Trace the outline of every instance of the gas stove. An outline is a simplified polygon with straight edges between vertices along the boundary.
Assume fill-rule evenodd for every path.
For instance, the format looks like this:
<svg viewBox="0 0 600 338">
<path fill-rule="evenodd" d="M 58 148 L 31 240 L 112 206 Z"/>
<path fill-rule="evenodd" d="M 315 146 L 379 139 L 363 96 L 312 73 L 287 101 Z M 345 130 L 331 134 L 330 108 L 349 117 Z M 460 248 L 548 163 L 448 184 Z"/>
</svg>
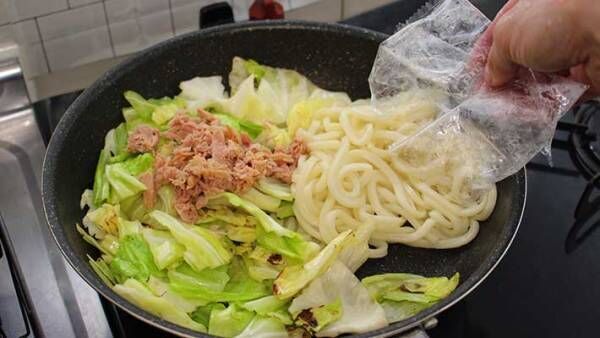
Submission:
<svg viewBox="0 0 600 338">
<path fill-rule="evenodd" d="M 438 317 L 437 326 L 427 331 L 431 337 L 453 338 L 486 337 L 597 337 L 597 320 L 600 316 L 597 301 L 600 297 L 600 266 L 596 257 L 600 251 L 600 232 L 595 231 L 600 224 L 600 102 L 589 102 L 569 111 L 560 122 L 552 146 L 552 166 L 541 154 L 527 165 L 528 197 L 523 222 L 512 246 L 497 268 L 473 293 Z M 101 298 L 74 273 L 62 258 L 46 227 L 39 192 L 39 182 L 45 145 L 63 113 L 79 93 L 70 93 L 31 105 L 22 88 L 17 85 L 20 72 L 13 67 L 0 65 L 0 76 L 8 73 L 15 82 L 8 86 L 0 84 L 0 173 L 0 235 L 0 337 L 34 336 L 43 337 L 165 337 L 172 336 L 132 317 Z M 419 1 L 399 1 L 393 4 L 352 19 L 348 23 L 389 33 L 420 6 Z M 480 0 L 484 12 L 490 16 L 500 7 L 502 2 Z"/>
</svg>

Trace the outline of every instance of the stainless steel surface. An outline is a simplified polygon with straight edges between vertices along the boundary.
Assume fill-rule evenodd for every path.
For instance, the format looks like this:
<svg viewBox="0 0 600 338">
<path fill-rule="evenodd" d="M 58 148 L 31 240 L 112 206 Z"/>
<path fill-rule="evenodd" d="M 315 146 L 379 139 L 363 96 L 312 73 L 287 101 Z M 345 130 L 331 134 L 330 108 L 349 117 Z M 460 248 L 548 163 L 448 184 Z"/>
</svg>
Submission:
<svg viewBox="0 0 600 338">
<path fill-rule="evenodd" d="M 98 294 L 81 279 L 66 263 L 49 233 L 43 213 L 40 191 L 41 170 L 45 147 L 38 129 L 29 100 L 23 101 L 27 97 L 22 80 L 13 67 L 5 65 L 9 75 L 8 86 L 6 81 L 0 83 L 0 174 L 0 210 L 4 218 L 9 237 L 13 245 L 19 267 L 23 274 L 26 290 L 31 300 L 34 316 L 39 323 L 40 330 L 37 336 L 66 338 L 73 337 L 112 337 Z M 19 326 L 18 307 L 14 307 L 14 299 L 12 307 L 10 302 L 0 302 L 0 316 L 7 332 L 23 332 Z M 6 281 L 11 276 L 5 274 L 6 262 L 0 262 L 0 297 L 4 296 Z"/>
<path fill-rule="evenodd" d="M 23 81 L 21 70 L 15 58 L 4 61 L 0 61 L 0 116 L 5 115 L 18 109 L 26 107 L 30 104 L 24 80 Z"/>
</svg>

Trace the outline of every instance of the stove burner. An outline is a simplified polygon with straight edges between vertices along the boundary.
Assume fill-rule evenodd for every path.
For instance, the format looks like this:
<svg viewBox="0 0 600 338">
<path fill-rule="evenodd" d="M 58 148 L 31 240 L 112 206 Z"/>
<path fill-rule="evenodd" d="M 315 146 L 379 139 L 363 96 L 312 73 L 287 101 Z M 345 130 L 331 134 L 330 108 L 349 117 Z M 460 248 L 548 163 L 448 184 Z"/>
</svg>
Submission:
<svg viewBox="0 0 600 338">
<path fill-rule="evenodd" d="M 599 214 L 600 206 L 600 196 L 597 194 L 593 194 L 600 182 L 600 174 L 597 175 L 589 181 L 578 203 L 574 213 L 575 221 L 567 236 L 565 243 L 565 250 L 567 254 L 571 253 L 585 241 L 600 225 L 600 218 Z"/>
<path fill-rule="evenodd" d="M 584 175 L 586 179 L 590 180 L 600 172 L 600 103 L 593 101 L 583 104 L 573 110 L 576 124 L 586 126 L 585 130 L 573 130 L 570 139 L 573 146 L 573 151 L 571 152 L 574 162 Z"/>
</svg>

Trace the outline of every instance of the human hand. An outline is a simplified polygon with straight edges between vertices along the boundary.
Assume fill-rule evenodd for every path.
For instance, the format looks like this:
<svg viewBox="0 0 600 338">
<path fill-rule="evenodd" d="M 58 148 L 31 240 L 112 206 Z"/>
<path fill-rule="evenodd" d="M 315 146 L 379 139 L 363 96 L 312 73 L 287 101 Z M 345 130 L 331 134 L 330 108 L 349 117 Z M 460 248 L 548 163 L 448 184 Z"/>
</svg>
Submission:
<svg viewBox="0 0 600 338">
<path fill-rule="evenodd" d="M 513 79 L 521 67 L 526 67 L 539 72 L 558 73 L 591 86 L 587 96 L 600 95 L 600 8 L 595 0 L 510 0 L 500 12 L 483 37 L 491 46 L 487 59 L 485 74 L 486 83 L 493 87 L 501 86 Z"/>
</svg>

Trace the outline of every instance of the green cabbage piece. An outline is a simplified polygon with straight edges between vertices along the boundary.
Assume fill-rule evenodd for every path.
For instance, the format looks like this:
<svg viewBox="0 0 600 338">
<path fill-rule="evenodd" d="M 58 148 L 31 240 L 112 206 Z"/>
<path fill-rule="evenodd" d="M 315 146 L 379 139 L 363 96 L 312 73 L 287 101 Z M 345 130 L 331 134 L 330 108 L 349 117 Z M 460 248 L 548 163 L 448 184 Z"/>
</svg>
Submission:
<svg viewBox="0 0 600 338">
<path fill-rule="evenodd" d="M 180 97 L 170 98 L 166 97 L 159 99 L 149 99 L 147 100 L 138 93 L 131 91 L 126 91 L 124 94 L 125 98 L 134 110 L 123 110 L 123 114 L 125 118 L 127 127 L 128 130 L 132 130 L 138 125 L 142 123 L 148 124 L 152 126 L 160 126 L 165 124 L 173 118 L 178 111 L 186 108 L 187 104 L 186 100 Z"/>
<path fill-rule="evenodd" d="M 280 206 L 277 210 L 276 212 L 276 216 L 281 219 L 289 218 L 290 217 L 294 216 L 293 204 L 292 202 L 282 201 L 281 205 Z"/>
<path fill-rule="evenodd" d="M 211 284 L 206 281 L 205 271 L 211 271 L 213 276 L 216 269 L 208 270 L 193 274 L 191 269 L 183 272 L 180 268 L 168 272 L 171 289 L 182 296 L 193 299 L 198 298 L 213 302 L 227 302 L 244 301 L 259 298 L 269 294 L 269 288 L 264 284 L 254 280 L 248 274 L 244 265 L 238 259 L 234 259 L 226 274 L 231 278 L 224 286 L 222 284 Z M 214 286 L 222 287 L 221 291 Z M 221 283 L 224 279 L 216 279 Z M 217 277 L 211 277 L 212 280 Z"/>
<path fill-rule="evenodd" d="M 254 318 L 239 335 L 236 336 L 236 338 L 253 338 L 257 337 L 264 338 L 288 338 L 288 333 L 284 324 L 280 321 L 276 319 L 271 317 L 255 316 Z"/>
<path fill-rule="evenodd" d="M 143 220 L 148 211 L 144 206 L 143 199 L 141 195 L 134 195 L 134 196 L 124 199 L 118 203 L 120 204 L 121 210 L 128 219 L 138 219 Z"/>
<path fill-rule="evenodd" d="M 226 230 L 226 234 L 229 239 L 236 242 L 247 243 L 253 243 L 256 239 L 256 229 L 248 227 L 242 227 L 228 226 Z"/>
<path fill-rule="evenodd" d="M 155 106 L 149 102 L 141 95 L 133 91 L 127 91 L 123 94 L 125 98 L 131 106 L 137 115 L 136 117 L 147 121 L 151 119 Z"/>
<path fill-rule="evenodd" d="M 105 203 L 96 209 L 87 212 L 83 219 L 83 223 L 86 227 L 91 235 L 97 238 L 101 238 L 106 234 L 118 235 L 120 218 L 120 209 L 118 205 L 113 205 Z"/>
<path fill-rule="evenodd" d="M 205 326 L 195 321 L 185 312 L 165 299 L 161 297 L 154 295 L 148 288 L 138 281 L 134 279 L 127 279 L 124 283 L 113 286 L 113 290 L 119 295 L 136 305 L 145 310 L 166 320 L 190 329 L 202 332 L 208 331 Z"/>
<path fill-rule="evenodd" d="M 105 145 L 104 149 L 110 153 L 109 163 L 114 163 L 122 161 L 131 155 L 130 154 L 127 149 L 128 139 L 128 133 L 127 128 L 125 123 L 121 123 L 114 129 L 108 132 L 105 138 Z"/>
<path fill-rule="evenodd" d="M 171 286 L 179 284 L 183 287 L 196 288 L 205 290 L 207 292 L 222 292 L 231 278 L 227 272 L 228 270 L 228 266 L 222 266 L 212 269 L 205 269 L 200 272 L 195 271 L 194 269 L 187 264 L 182 264 L 174 269 L 168 270 L 168 275 Z"/>
<path fill-rule="evenodd" d="M 136 220 L 134 221 L 129 221 L 120 217 L 119 217 L 117 225 L 118 225 L 119 237 L 120 240 L 125 238 L 128 236 L 136 236 L 141 234 L 142 226 L 140 222 Z"/>
<path fill-rule="evenodd" d="M 199 306 L 204 306 L 208 304 L 208 302 L 204 300 L 200 299 L 191 299 L 183 297 L 178 294 L 174 292 L 170 289 L 168 281 L 162 278 L 159 278 L 151 275 L 147 283 L 146 283 L 149 289 L 156 295 L 161 297 L 185 312 L 188 313 L 194 312 Z"/>
<path fill-rule="evenodd" d="M 240 304 L 240 306 L 249 311 L 253 311 L 259 315 L 266 317 L 270 317 L 278 319 L 282 323 L 290 326 L 293 322 L 291 317 L 287 309 L 290 303 L 286 300 L 281 300 L 275 296 L 271 295 L 268 296 Z"/>
<path fill-rule="evenodd" d="M 254 279 L 259 281 L 270 280 L 274 280 L 278 275 L 287 263 L 285 258 L 280 254 L 267 250 L 259 245 L 258 245 L 249 254 L 244 255 L 244 260 L 248 268 L 249 275 Z"/>
<path fill-rule="evenodd" d="M 222 194 L 232 205 L 243 209 L 248 213 L 256 218 L 260 226 L 256 228 L 257 234 L 257 242 L 264 247 L 275 252 L 279 253 L 291 258 L 303 261 L 313 256 L 318 249 L 318 245 L 304 239 L 297 233 L 285 228 L 254 204 L 234 194 L 226 192 Z"/>
<path fill-rule="evenodd" d="M 231 87 L 232 97 L 223 104 L 224 110 L 235 116 L 260 123 L 269 122 L 280 125 L 286 122 L 287 114 L 297 102 L 307 99 L 317 87 L 305 77 L 293 70 L 274 68 L 262 65 L 252 60 L 245 60 L 236 56 L 232 63 L 232 69 L 228 79 Z"/>
<path fill-rule="evenodd" d="M 104 283 L 110 287 L 117 283 L 117 281 L 105 260 L 102 256 L 96 260 L 95 260 L 88 255 L 88 261 L 91 267 L 101 279 Z"/>
<path fill-rule="evenodd" d="M 76 229 L 86 242 L 95 247 L 104 254 L 113 257 L 111 256 L 115 254 L 112 252 L 110 252 L 108 248 L 100 244 L 97 239 L 92 236 L 91 236 L 78 224 L 76 224 Z M 106 235 L 105 238 L 107 237 Z"/>
<path fill-rule="evenodd" d="M 336 321 L 342 317 L 342 312 L 343 312 L 341 300 L 339 299 L 331 303 L 308 309 L 303 310 L 297 315 L 295 323 L 306 328 L 307 329 L 312 332 L 316 332 L 320 331 L 329 324 Z"/>
<path fill-rule="evenodd" d="M 449 279 L 446 277 L 425 277 L 413 274 L 397 273 L 385 274 L 370 276 L 363 279 L 362 282 L 367 288 L 373 299 L 381 303 L 386 313 L 386 316 L 390 322 L 402 320 L 412 316 L 436 303 L 440 300 L 446 297 L 457 287 L 460 278 L 458 272 Z"/>
<path fill-rule="evenodd" d="M 221 124 L 228 126 L 240 132 L 244 132 L 253 139 L 254 139 L 263 132 L 263 127 L 260 125 L 247 120 L 241 119 L 227 114 L 214 112 L 213 115 L 218 118 Z"/>
<path fill-rule="evenodd" d="M 122 282 L 128 279 L 133 278 L 145 283 L 151 275 L 165 275 L 158 268 L 154 262 L 152 254 L 148 245 L 144 240 L 141 235 L 129 235 L 119 241 L 119 247 L 115 256 L 110 263 L 110 268 L 117 281 Z"/>
<path fill-rule="evenodd" d="M 257 206 L 251 202 L 240 197 L 232 193 L 226 192 L 221 195 L 231 204 L 236 207 L 240 208 L 244 210 L 251 215 L 255 217 L 261 227 L 267 232 L 273 232 L 279 236 L 290 237 L 296 237 L 297 234 L 283 227 L 267 214 Z"/>
<path fill-rule="evenodd" d="M 446 297 L 455 289 L 459 282 L 459 274 L 457 273 L 450 278 L 444 277 L 430 277 L 430 278 L 412 274 L 396 273 L 390 273 L 371 276 L 365 278 L 361 281 L 368 289 L 374 299 L 381 300 L 403 301 L 408 300 L 418 302 L 431 302 L 438 301 Z"/>
<path fill-rule="evenodd" d="M 254 188 L 250 188 L 250 189 L 240 196 L 241 197 L 251 203 L 252 203 L 262 210 L 272 212 L 276 212 L 281 204 L 281 199 L 265 194 Z"/>
<path fill-rule="evenodd" d="M 309 261 L 301 265 L 294 265 L 284 268 L 273 284 L 273 293 L 281 299 L 287 299 L 292 297 L 314 279 L 326 271 L 334 263 L 339 252 L 344 246 L 355 234 L 350 230 L 341 233 L 329 243 L 314 257 Z"/>
<path fill-rule="evenodd" d="M 170 215 L 162 211 L 154 210 L 148 214 L 148 217 L 163 227 L 168 228 L 174 238 L 186 248 L 183 257 L 186 262 L 193 268 L 198 271 L 208 268 L 214 268 L 229 263 L 232 257 L 232 255 L 225 247 L 218 237 L 210 231 L 197 226 L 186 226 Z"/>
<path fill-rule="evenodd" d="M 209 326 L 210 316 L 213 309 L 224 310 L 225 306 L 220 303 L 211 303 L 206 305 L 197 307 L 190 315 L 193 320 L 207 327 Z"/>
<path fill-rule="evenodd" d="M 127 198 L 134 196 L 146 190 L 146 186 L 127 170 L 127 168 L 121 163 L 114 163 L 116 164 L 107 165 L 105 174 L 107 178 L 111 188 L 109 199 L 113 204 Z"/>
<path fill-rule="evenodd" d="M 353 272 L 354 272 L 368 260 L 369 256 L 369 240 L 374 227 L 373 223 L 365 223 L 356 228 L 354 238 L 350 239 L 348 244 L 343 248 L 338 257 L 338 260 L 343 263 Z"/>
<path fill-rule="evenodd" d="M 99 159 L 97 164 L 94 177 L 93 192 L 93 199 L 95 207 L 100 205 L 109 198 L 110 191 L 110 187 L 109 182 L 106 176 L 106 168 L 109 156 L 109 152 L 103 149 L 100 153 Z"/>
<path fill-rule="evenodd" d="M 246 72 L 255 76 L 257 81 L 261 82 L 260 81 L 267 73 L 272 72 L 272 71 L 273 70 L 268 67 L 260 65 L 259 63 L 254 60 L 250 59 L 247 60 L 242 63 Z"/>
<path fill-rule="evenodd" d="M 222 309 L 215 307 L 213 308 L 210 314 L 209 327 L 208 333 L 216 336 L 225 337 L 233 337 L 241 333 L 252 320 L 254 318 L 255 314 L 242 308 L 235 304 L 229 304 L 228 308 Z"/>
<path fill-rule="evenodd" d="M 259 180 L 257 186 L 258 190 L 266 194 L 281 200 L 290 202 L 294 200 L 291 190 L 290 185 L 281 182 L 275 179 L 265 177 Z"/>
<path fill-rule="evenodd" d="M 274 124 L 269 122 L 265 122 L 263 126 L 263 132 L 254 140 L 257 142 L 268 147 L 273 149 L 275 148 L 288 146 L 292 141 L 287 128 L 283 127 L 279 127 Z"/>
<path fill-rule="evenodd" d="M 156 106 L 152 114 L 152 121 L 159 126 L 165 124 L 172 119 L 181 108 L 177 104 L 173 103 L 170 103 Z"/>
<path fill-rule="evenodd" d="M 323 336 L 327 337 L 336 336 L 346 333 L 362 333 L 378 329 L 389 325 L 384 310 L 369 294 L 368 290 L 346 266 L 337 260 L 325 273 L 315 279 L 294 298 L 288 310 L 297 321 L 299 316 L 303 316 L 309 319 L 313 319 L 313 323 L 309 320 L 305 320 L 312 331 L 316 331 L 316 336 Z M 334 313 L 319 313 L 319 308 L 330 304 Z M 334 320 L 336 316 L 335 305 L 337 301 L 341 302 L 341 316 Z M 319 320 L 330 321 L 322 326 Z"/>
<path fill-rule="evenodd" d="M 157 191 L 157 203 L 155 209 L 162 211 L 172 216 L 176 216 L 177 213 L 174 207 L 175 193 L 174 188 L 170 185 L 162 185 Z"/>
<path fill-rule="evenodd" d="M 182 259 L 185 251 L 185 247 L 177 242 L 173 236 L 168 231 L 156 230 L 149 228 L 144 228 L 142 231 L 142 235 L 148 244 L 152 253 L 155 263 L 159 269 L 164 269 L 177 263 Z"/>
<path fill-rule="evenodd" d="M 154 162 L 154 156 L 149 153 L 142 154 L 122 162 L 123 167 L 133 176 L 137 176 L 146 171 L 152 169 Z"/>
<path fill-rule="evenodd" d="M 201 223 L 209 223 L 218 220 L 231 225 L 238 226 L 247 226 L 249 222 L 249 217 L 238 212 L 234 212 L 226 207 L 222 207 L 206 211 L 205 217 L 200 220 Z"/>
</svg>

